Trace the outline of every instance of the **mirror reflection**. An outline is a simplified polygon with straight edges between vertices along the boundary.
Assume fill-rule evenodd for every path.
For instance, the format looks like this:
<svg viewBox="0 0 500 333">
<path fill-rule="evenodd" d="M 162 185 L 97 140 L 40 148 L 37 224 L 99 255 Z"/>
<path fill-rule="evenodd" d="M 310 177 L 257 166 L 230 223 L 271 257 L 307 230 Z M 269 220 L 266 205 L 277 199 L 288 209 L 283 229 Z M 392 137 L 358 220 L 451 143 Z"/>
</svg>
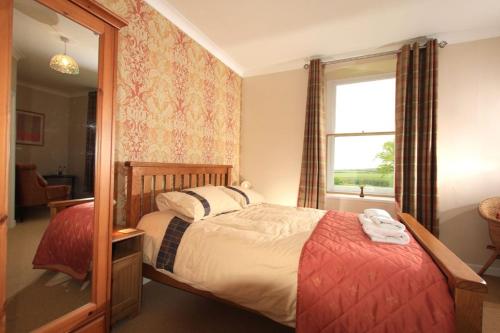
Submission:
<svg viewBox="0 0 500 333">
<path fill-rule="evenodd" d="M 95 152 L 96 93 L 98 78 L 98 47 L 99 37 L 84 27 L 31 0 L 16 0 L 14 4 L 12 77 L 10 183 L 10 210 L 15 213 L 15 220 L 9 221 L 7 259 L 7 309 L 6 324 L 8 332 L 27 332 L 51 321 L 89 302 L 91 298 L 92 263 L 94 215 L 93 204 Z"/>
</svg>

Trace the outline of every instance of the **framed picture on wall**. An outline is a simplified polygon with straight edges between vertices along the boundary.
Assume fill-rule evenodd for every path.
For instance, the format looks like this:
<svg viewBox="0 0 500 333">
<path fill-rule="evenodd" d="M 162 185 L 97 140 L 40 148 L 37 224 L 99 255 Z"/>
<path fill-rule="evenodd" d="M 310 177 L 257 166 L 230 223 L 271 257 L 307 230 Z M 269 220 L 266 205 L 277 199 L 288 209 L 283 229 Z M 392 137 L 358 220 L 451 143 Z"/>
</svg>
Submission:
<svg viewBox="0 0 500 333">
<path fill-rule="evenodd" d="M 44 144 L 44 115 L 40 113 L 33 112 L 21 110 L 17 110 L 16 115 L 16 144 L 34 145 L 43 146 Z"/>
</svg>

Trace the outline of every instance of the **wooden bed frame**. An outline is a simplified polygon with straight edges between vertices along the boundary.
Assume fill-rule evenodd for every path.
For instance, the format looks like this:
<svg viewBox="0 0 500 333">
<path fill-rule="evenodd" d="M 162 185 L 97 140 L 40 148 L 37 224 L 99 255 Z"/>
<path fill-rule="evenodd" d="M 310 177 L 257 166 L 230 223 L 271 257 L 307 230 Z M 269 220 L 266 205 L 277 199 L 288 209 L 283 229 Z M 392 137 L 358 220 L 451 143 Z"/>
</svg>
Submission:
<svg viewBox="0 0 500 333">
<path fill-rule="evenodd" d="M 163 163 L 131 162 L 126 162 L 127 172 L 127 203 L 126 226 L 135 227 L 143 215 L 156 210 L 155 198 L 158 193 L 166 192 L 210 184 L 215 185 L 232 185 L 231 176 L 232 166 L 226 165 L 167 164 Z M 407 227 L 414 237 L 429 254 L 447 277 L 449 288 L 454 299 L 456 316 L 456 332 L 482 332 L 483 299 L 487 292 L 486 282 L 467 265 L 409 214 L 398 214 L 400 219 Z M 256 312 L 226 300 L 219 298 L 208 292 L 196 289 L 188 285 L 177 281 L 155 270 L 152 266 L 143 264 L 143 276 L 152 280 L 205 297 L 217 300 L 252 312 Z"/>
<path fill-rule="evenodd" d="M 80 204 L 88 203 L 94 201 L 94 197 L 89 197 L 91 198 L 73 199 L 69 200 L 53 201 L 48 203 L 48 207 L 50 208 L 50 219 L 52 220 L 58 212 L 59 212 L 67 208 Z"/>
</svg>

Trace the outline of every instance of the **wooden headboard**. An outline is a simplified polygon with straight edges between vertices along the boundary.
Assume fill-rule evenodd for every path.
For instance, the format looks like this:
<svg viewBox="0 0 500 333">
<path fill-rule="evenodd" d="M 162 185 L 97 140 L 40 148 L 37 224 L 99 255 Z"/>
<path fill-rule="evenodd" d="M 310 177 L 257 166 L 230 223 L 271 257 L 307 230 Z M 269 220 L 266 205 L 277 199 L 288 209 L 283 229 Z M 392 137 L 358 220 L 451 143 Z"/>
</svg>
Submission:
<svg viewBox="0 0 500 333">
<path fill-rule="evenodd" d="M 231 185 L 231 180 L 232 166 L 228 165 L 177 164 L 163 163 L 135 162 L 128 161 L 124 163 L 128 170 L 127 176 L 126 226 L 130 227 L 135 227 L 141 218 L 146 214 L 157 210 L 155 199 L 157 194 L 165 192 L 176 191 L 192 187 L 208 185 L 222 186 Z"/>
</svg>

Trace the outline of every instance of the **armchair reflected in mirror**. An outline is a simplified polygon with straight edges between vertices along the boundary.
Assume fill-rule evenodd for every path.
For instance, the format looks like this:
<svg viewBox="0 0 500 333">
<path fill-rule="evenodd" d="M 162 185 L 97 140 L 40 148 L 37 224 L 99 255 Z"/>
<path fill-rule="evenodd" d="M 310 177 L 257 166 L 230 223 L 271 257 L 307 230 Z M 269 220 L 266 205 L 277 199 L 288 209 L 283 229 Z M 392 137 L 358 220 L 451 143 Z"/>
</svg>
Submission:
<svg viewBox="0 0 500 333">
<path fill-rule="evenodd" d="M 66 200 L 70 199 L 71 186 L 65 185 L 48 185 L 48 183 L 37 171 L 36 164 L 16 164 L 16 205 L 19 212 L 17 215 L 19 220 L 22 221 L 21 212 L 31 207 L 46 206 L 50 201 Z"/>
</svg>

